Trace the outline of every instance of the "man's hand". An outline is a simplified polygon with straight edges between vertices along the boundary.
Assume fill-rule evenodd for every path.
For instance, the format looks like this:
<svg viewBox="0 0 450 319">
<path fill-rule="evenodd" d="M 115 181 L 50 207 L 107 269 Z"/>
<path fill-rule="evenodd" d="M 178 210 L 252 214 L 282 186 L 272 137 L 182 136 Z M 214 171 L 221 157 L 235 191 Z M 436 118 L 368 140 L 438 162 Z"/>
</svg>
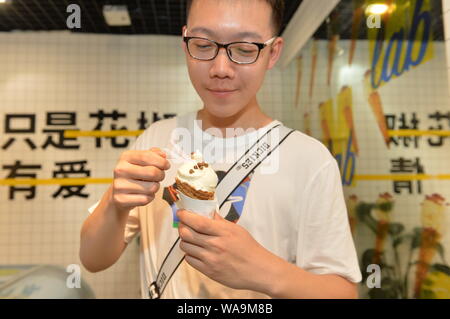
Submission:
<svg viewBox="0 0 450 319">
<path fill-rule="evenodd" d="M 308 272 L 299 267 L 284 260 L 264 248 L 242 227 L 226 220 L 216 213 L 213 220 L 185 210 L 178 210 L 177 215 L 180 219 L 179 228 L 179 233 L 181 240 L 180 247 L 186 254 L 185 259 L 190 265 L 210 278 L 226 286 L 236 289 L 246 289 L 256 291 L 267 295 L 273 298 L 358 298 L 356 285 L 340 276 L 332 274 L 319 275 Z"/>
<path fill-rule="evenodd" d="M 156 193 L 160 187 L 160 182 L 164 179 L 165 175 L 164 171 L 170 168 L 170 164 L 166 158 L 166 154 L 158 148 L 153 148 L 148 151 L 125 151 L 121 156 L 114 170 L 114 179 L 112 187 L 112 201 L 118 211 L 129 211 L 135 207 L 140 206 L 144 206 L 151 202 L 154 198 Z"/>
<path fill-rule="evenodd" d="M 178 210 L 177 215 L 180 220 L 178 231 L 181 239 L 180 247 L 186 254 L 185 260 L 193 267 L 212 279 L 226 286 L 236 289 L 247 289 L 261 291 L 258 286 L 257 277 L 255 272 L 264 268 L 264 261 L 270 253 L 264 248 L 241 226 L 223 219 L 219 214 L 215 213 L 214 219 L 210 219 L 185 210 Z"/>
</svg>

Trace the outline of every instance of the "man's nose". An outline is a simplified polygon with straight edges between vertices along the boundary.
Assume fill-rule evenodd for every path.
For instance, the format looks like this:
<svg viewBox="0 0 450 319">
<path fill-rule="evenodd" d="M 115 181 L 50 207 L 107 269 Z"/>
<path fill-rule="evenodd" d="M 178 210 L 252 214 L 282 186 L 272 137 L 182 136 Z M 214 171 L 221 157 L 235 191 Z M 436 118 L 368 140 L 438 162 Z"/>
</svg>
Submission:
<svg viewBox="0 0 450 319">
<path fill-rule="evenodd" d="M 228 56 L 225 48 L 220 48 L 218 54 L 214 60 L 212 60 L 212 65 L 210 69 L 210 76 L 213 77 L 217 76 L 218 77 L 223 78 L 228 77 L 232 78 L 234 75 L 234 70 L 233 65 L 235 63 L 231 61 Z"/>
</svg>

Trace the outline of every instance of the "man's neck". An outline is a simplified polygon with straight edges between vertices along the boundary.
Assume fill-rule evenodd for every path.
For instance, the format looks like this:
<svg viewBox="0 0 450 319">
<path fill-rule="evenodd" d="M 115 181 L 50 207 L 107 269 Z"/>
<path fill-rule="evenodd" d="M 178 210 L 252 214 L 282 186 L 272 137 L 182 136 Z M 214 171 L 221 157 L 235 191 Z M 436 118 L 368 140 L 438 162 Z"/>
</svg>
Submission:
<svg viewBox="0 0 450 319">
<path fill-rule="evenodd" d="M 226 134 L 226 128 L 237 128 L 245 130 L 252 128 L 253 129 L 258 129 L 265 126 L 273 121 L 273 119 L 263 113 L 257 104 L 253 106 L 245 108 L 233 116 L 225 118 L 216 117 L 208 112 L 206 108 L 201 109 L 197 114 L 197 120 L 201 120 L 201 126 L 202 130 L 206 130 L 210 128 L 216 128 L 220 130 L 223 137 L 229 137 Z"/>
</svg>

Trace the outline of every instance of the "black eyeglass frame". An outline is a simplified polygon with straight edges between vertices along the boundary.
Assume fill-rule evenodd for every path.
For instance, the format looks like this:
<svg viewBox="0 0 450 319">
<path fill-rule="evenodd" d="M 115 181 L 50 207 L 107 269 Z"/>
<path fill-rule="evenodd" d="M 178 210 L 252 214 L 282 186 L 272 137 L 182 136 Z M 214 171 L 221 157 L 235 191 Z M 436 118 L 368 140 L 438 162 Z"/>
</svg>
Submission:
<svg viewBox="0 0 450 319">
<path fill-rule="evenodd" d="M 275 36 L 264 43 L 254 42 L 238 41 L 225 44 L 214 41 L 206 38 L 198 37 L 191 37 L 183 36 L 183 40 L 186 44 L 188 52 L 192 58 L 203 61 L 209 61 L 214 60 L 217 56 L 221 48 L 225 48 L 228 58 L 233 62 L 237 64 L 251 64 L 255 63 L 258 59 L 262 50 L 273 42 L 278 36 Z M 236 43 L 253 44 L 258 47 L 258 54 L 253 62 L 240 62 L 234 61 L 229 52 L 228 47 L 233 44 L 238 44 Z M 217 49 L 215 54 L 212 58 L 208 59 L 201 59 L 192 55 L 189 49 L 188 41 L 192 39 L 198 39 L 205 40 L 211 42 L 215 44 Z"/>
</svg>

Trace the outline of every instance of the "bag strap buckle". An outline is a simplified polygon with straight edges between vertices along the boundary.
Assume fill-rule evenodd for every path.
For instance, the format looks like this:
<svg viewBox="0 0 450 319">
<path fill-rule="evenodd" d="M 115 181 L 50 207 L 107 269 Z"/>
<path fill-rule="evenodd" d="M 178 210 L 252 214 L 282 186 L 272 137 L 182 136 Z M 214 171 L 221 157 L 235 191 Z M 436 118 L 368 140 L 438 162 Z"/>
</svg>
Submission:
<svg viewBox="0 0 450 319">
<path fill-rule="evenodd" d="M 155 280 L 149 287 L 149 293 L 150 299 L 160 299 L 160 292 L 158 287 Z"/>
</svg>

